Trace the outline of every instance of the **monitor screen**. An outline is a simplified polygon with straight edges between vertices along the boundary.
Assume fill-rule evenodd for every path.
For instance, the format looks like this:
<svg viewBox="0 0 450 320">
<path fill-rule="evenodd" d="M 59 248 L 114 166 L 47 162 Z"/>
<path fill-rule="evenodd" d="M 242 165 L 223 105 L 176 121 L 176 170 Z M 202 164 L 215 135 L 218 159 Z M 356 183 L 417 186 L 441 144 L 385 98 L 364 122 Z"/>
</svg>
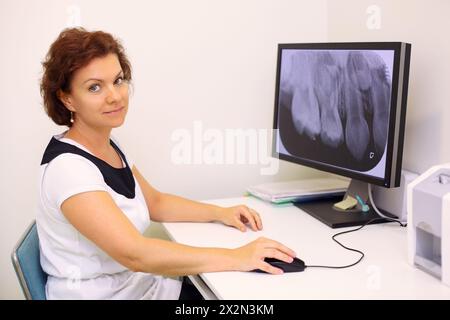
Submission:
<svg viewBox="0 0 450 320">
<path fill-rule="evenodd" d="M 279 44 L 278 58 L 274 124 L 275 134 L 274 152 L 282 159 L 384 186 L 391 187 L 398 185 L 400 176 L 406 103 L 407 82 L 409 66 L 409 45 L 404 43 L 331 43 L 309 44 Z"/>
</svg>

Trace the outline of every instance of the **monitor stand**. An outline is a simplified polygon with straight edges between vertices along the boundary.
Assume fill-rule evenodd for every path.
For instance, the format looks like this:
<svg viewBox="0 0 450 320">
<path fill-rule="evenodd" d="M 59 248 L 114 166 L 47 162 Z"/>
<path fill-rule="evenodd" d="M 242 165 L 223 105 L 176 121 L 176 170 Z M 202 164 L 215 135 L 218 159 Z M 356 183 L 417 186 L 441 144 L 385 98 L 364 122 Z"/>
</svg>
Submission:
<svg viewBox="0 0 450 320">
<path fill-rule="evenodd" d="M 353 178 L 346 193 L 344 196 L 344 200 L 349 195 L 353 197 L 359 196 L 369 207 L 369 211 L 363 213 L 361 204 L 359 202 L 355 208 L 348 210 L 343 210 L 337 209 L 334 205 L 343 200 L 342 196 L 336 196 L 293 203 L 294 205 L 332 228 L 337 228 L 357 226 L 363 225 L 372 219 L 379 218 L 379 219 L 370 223 L 370 224 L 383 223 L 389 222 L 391 220 L 382 219 L 373 209 L 368 201 L 368 184 L 354 179 Z M 379 211 L 388 217 L 398 218 L 389 213 L 379 209 Z"/>
</svg>

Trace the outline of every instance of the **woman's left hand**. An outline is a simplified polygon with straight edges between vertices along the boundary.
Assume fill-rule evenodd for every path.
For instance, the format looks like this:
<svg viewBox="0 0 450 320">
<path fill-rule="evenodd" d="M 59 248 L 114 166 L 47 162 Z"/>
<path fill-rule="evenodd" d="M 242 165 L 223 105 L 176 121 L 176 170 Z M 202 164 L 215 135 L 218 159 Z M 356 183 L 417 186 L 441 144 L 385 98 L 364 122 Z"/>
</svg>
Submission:
<svg viewBox="0 0 450 320">
<path fill-rule="evenodd" d="M 239 205 L 237 206 L 222 208 L 220 216 L 220 220 L 223 224 L 234 227 L 244 232 L 246 231 L 246 224 L 250 225 L 251 229 L 254 231 L 262 230 L 262 222 L 260 217 L 258 213 L 254 210 L 244 205 Z"/>
</svg>

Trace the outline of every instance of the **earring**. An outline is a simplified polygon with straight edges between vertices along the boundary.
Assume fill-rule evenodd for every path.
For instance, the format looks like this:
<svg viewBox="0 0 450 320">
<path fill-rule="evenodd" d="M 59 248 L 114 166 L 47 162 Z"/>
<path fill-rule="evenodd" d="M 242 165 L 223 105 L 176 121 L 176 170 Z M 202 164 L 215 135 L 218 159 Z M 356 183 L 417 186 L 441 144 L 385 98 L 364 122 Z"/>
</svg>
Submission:
<svg viewBox="0 0 450 320">
<path fill-rule="evenodd" d="M 73 123 L 74 123 L 73 112 L 70 112 L 70 122 Z"/>
</svg>

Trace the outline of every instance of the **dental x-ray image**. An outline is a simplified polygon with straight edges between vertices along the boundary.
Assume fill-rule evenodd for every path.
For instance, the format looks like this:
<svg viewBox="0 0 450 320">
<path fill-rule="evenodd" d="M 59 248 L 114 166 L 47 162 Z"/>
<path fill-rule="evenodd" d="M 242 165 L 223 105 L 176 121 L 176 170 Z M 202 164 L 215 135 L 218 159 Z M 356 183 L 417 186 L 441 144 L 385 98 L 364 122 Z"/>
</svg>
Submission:
<svg viewBox="0 0 450 320">
<path fill-rule="evenodd" d="M 389 117 L 392 76 L 393 51 L 359 50 L 303 50 L 291 49 L 282 51 L 282 58 L 279 81 L 278 118 L 279 136 L 287 152 L 293 156 L 363 172 L 371 171 L 383 158 L 388 136 Z"/>
</svg>

